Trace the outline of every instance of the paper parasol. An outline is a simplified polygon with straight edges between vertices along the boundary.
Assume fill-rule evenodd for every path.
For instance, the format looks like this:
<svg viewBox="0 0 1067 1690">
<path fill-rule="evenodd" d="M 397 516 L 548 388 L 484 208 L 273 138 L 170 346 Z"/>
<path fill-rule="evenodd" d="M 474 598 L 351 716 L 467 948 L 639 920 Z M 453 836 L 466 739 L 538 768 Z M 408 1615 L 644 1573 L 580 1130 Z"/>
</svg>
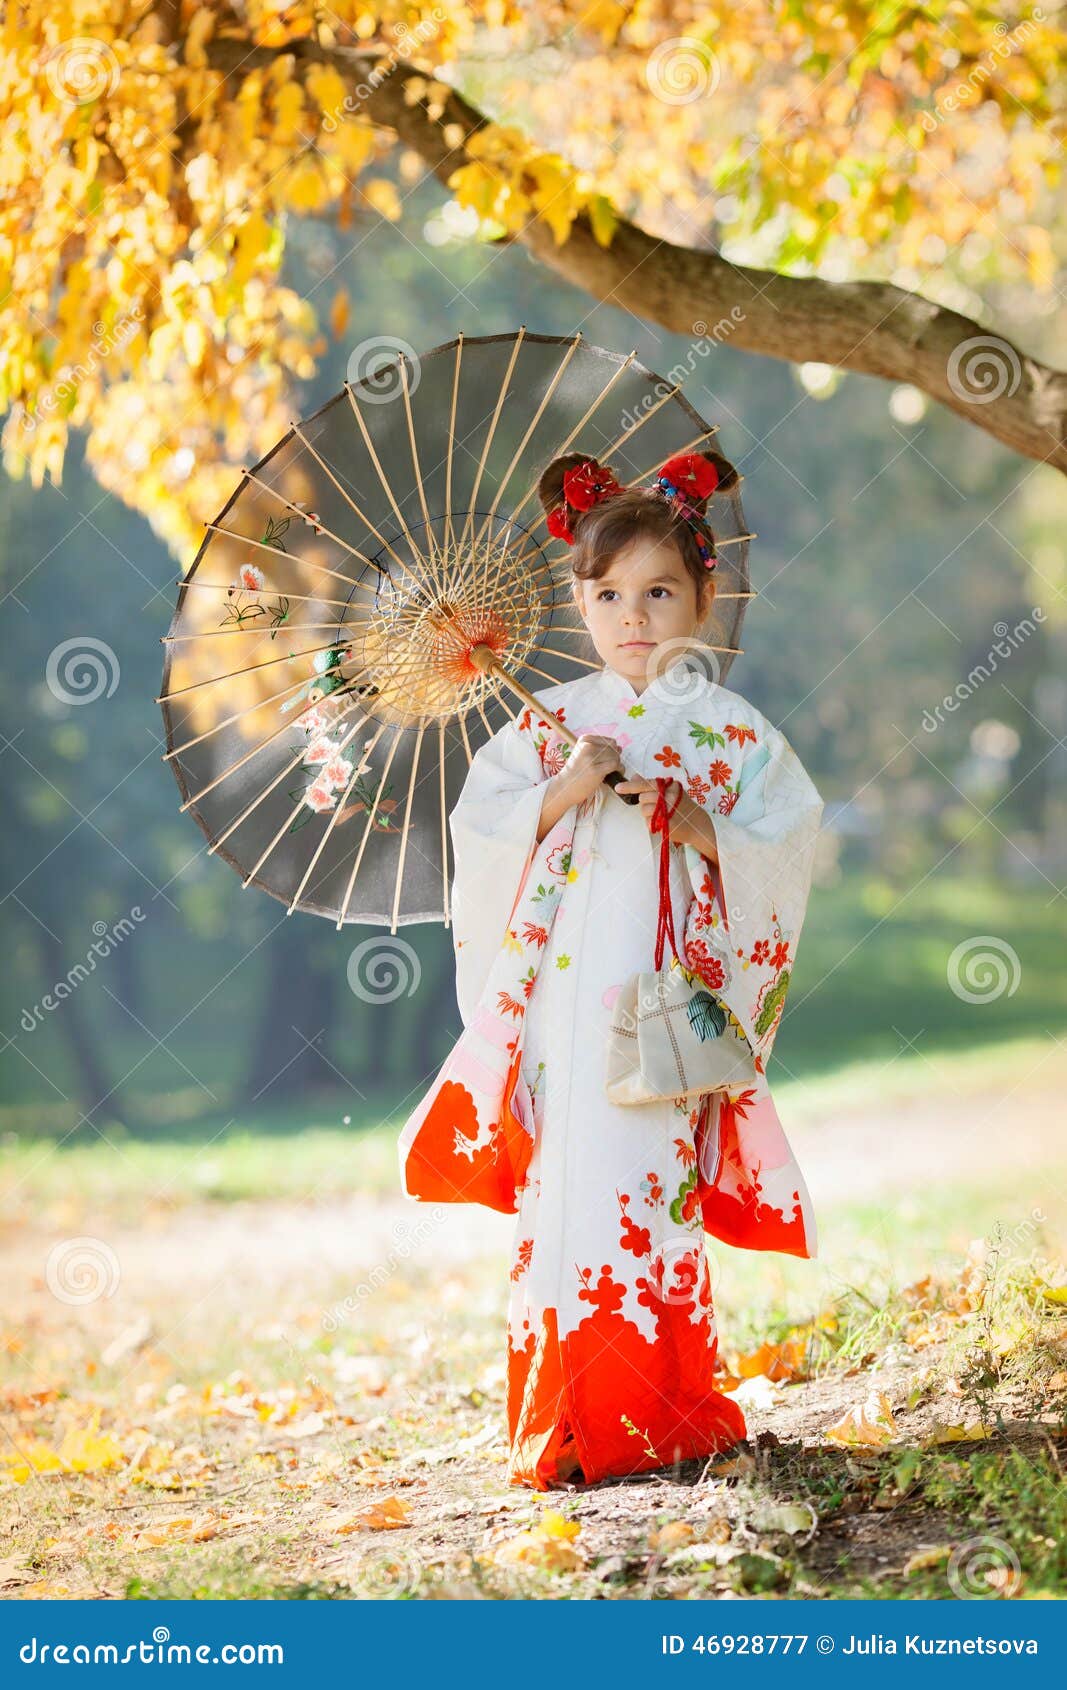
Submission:
<svg viewBox="0 0 1067 1690">
<path fill-rule="evenodd" d="M 450 846 L 447 821 L 475 749 L 515 711 L 515 699 L 599 667 L 570 594 L 570 547 L 549 535 L 535 488 L 542 469 L 560 453 L 588 451 L 629 485 L 650 484 L 668 456 L 701 449 L 714 433 L 673 386 L 626 357 L 572 339 L 530 334 L 523 328 L 513 334 L 452 341 L 420 356 L 400 350 L 384 368 L 344 388 L 251 468 L 214 522 L 182 583 L 166 646 L 162 693 L 167 749 L 183 798 L 216 852 L 253 885 L 288 904 L 345 923 L 449 922 Z M 713 493 L 706 512 L 717 545 L 716 597 L 702 647 L 715 653 L 720 681 L 731 664 L 748 598 L 747 533 L 738 488 Z"/>
</svg>

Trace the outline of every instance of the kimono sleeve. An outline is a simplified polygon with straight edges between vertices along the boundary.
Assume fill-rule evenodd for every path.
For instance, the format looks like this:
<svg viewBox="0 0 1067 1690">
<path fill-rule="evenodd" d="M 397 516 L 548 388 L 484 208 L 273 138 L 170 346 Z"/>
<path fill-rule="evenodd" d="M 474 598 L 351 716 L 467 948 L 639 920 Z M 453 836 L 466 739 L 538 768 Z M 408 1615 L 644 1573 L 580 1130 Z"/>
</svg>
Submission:
<svg viewBox="0 0 1067 1690">
<path fill-rule="evenodd" d="M 546 775 L 531 735 L 511 720 L 474 754 L 465 783 L 450 817 L 455 869 L 452 890 L 453 943 L 455 952 L 457 1001 L 464 1026 L 469 1024 L 507 930 L 508 924 L 534 852 Z"/>
<path fill-rule="evenodd" d="M 689 964 L 705 978 L 742 1025 L 756 1056 L 757 1070 L 761 1072 L 773 1046 L 793 968 L 797 945 L 806 910 L 824 801 L 785 736 L 764 721 L 758 739 L 740 765 L 737 801 L 726 815 L 720 812 L 713 792 L 704 807 L 714 826 L 719 858 L 717 867 L 690 845 L 683 847 L 694 895 L 686 923 L 686 947 Z"/>
</svg>

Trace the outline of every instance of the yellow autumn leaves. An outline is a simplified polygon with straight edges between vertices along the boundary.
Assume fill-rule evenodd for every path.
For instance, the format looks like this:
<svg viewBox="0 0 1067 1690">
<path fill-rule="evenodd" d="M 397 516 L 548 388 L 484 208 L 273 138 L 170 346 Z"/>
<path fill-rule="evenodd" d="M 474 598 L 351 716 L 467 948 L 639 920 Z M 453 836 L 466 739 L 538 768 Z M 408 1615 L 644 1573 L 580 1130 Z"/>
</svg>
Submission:
<svg viewBox="0 0 1067 1690">
<path fill-rule="evenodd" d="M 579 213 L 587 214 L 597 242 L 608 247 L 618 221 L 609 200 L 599 190 L 591 173 L 574 170 L 559 154 L 538 152 L 519 128 L 489 124 L 469 137 L 464 148 L 472 163 L 459 167 L 447 180 L 459 203 L 476 211 L 483 221 L 496 225 L 499 233 L 517 233 L 535 216 L 549 225 L 558 246 L 564 244 Z"/>
<path fill-rule="evenodd" d="M 38 1438 L 25 1439 L 0 1451 L 0 1465 L 14 1483 L 23 1484 L 35 1473 L 95 1473 L 120 1465 L 125 1459 L 121 1444 L 111 1435 L 99 1431 L 100 1411 L 96 1409 L 85 1426 L 69 1426 L 58 1447 Z"/>
<path fill-rule="evenodd" d="M 824 1437 L 828 1443 L 856 1449 L 877 1450 L 902 1441 L 903 1435 L 898 1425 L 889 1395 L 877 1388 L 872 1388 L 864 1399 L 847 1409 L 843 1415 L 825 1430 Z M 907 1439 L 910 1446 L 925 1450 L 959 1442 L 973 1442 L 987 1439 L 992 1436 L 992 1429 L 978 1420 L 963 1420 L 937 1423 L 915 1443 L 914 1439 Z"/>
<path fill-rule="evenodd" d="M 485 1563 L 503 1566 L 528 1566 L 551 1572 L 566 1572 L 579 1570 L 585 1563 L 585 1556 L 577 1541 L 581 1532 L 580 1522 L 567 1518 L 555 1510 L 547 1510 L 533 1526 L 515 1535 L 505 1535 L 482 1551 L 478 1558 Z"/>
<path fill-rule="evenodd" d="M 623 214 L 653 235 L 700 246 L 712 239 L 740 261 L 808 272 L 829 256 L 859 275 L 869 263 L 923 272 L 950 261 L 973 291 L 1002 270 L 1047 293 L 1055 276 L 1055 242 L 1040 200 L 1063 167 L 1062 30 L 1051 15 L 1023 15 L 1007 33 L 994 8 L 953 5 L 948 35 L 940 11 L 904 10 L 872 31 L 868 6 L 768 0 L 711 14 L 696 1 L 450 0 L 420 9 L 403 0 L 339 0 L 325 12 L 310 0 L 252 0 L 239 10 L 208 3 L 182 6 L 179 30 L 161 9 L 129 8 L 119 0 L 24 0 L 0 25 L 0 115 L 7 139 L 0 167 L 0 407 L 7 472 L 60 481 L 71 429 L 87 430 L 89 461 L 103 486 L 143 513 L 177 554 L 188 557 L 246 461 L 256 461 L 288 428 L 293 383 L 311 377 L 327 345 L 316 311 L 280 281 L 288 216 L 401 220 L 404 192 L 449 148 L 448 188 L 489 240 L 544 226 L 560 248 L 585 216 L 600 247 L 610 247 Z M 469 135 L 445 111 L 453 87 L 496 116 Z M 374 97 L 381 86 L 417 116 L 402 135 Z M 225 46 L 236 66 L 227 78 L 212 61 Z"/>
</svg>

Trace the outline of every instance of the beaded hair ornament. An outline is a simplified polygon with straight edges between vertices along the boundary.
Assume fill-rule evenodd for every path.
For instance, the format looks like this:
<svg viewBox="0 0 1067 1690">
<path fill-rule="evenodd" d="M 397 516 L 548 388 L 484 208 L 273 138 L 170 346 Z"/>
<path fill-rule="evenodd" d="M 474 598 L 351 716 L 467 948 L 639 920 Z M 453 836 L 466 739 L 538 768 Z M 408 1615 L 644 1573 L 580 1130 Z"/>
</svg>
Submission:
<svg viewBox="0 0 1067 1690">
<path fill-rule="evenodd" d="M 719 483 L 719 474 L 714 464 L 699 454 L 681 454 L 669 458 L 661 467 L 648 492 L 670 503 L 693 532 L 704 567 L 709 570 L 716 568 L 717 558 L 702 512 L 695 505 L 709 498 Z M 550 534 L 573 545 L 575 541 L 571 526 L 571 512 L 580 514 L 628 489 L 594 459 L 589 459 L 563 472 L 563 501 L 547 513 L 546 522 Z"/>
</svg>

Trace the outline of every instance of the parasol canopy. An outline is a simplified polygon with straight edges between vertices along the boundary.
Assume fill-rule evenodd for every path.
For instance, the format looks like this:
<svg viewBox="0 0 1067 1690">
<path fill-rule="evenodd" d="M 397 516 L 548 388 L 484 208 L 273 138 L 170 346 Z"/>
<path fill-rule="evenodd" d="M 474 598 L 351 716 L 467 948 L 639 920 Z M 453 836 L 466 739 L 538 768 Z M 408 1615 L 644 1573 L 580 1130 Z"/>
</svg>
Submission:
<svg viewBox="0 0 1067 1690">
<path fill-rule="evenodd" d="M 514 699 L 600 667 L 571 596 L 569 547 L 549 534 L 536 490 L 541 469 L 558 454 L 588 451 L 627 484 L 649 485 L 668 456 L 702 449 L 715 433 L 672 385 L 625 356 L 571 338 L 528 334 L 524 328 L 512 334 L 455 340 L 422 355 L 400 350 L 385 366 L 339 392 L 252 466 L 214 522 L 182 582 L 168 635 L 161 695 L 167 750 L 184 802 L 217 853 L 253 885 L 289 906 L 347 923 L 449 922 L 450 848 L 447 821 L 476 748 L 515 713 Z M 700 637 L 722 681 L 732 661 L 749 597 L 747 533 L 737 487 L 712 494 L 706 513 L 718 550 L 715 605 Z"/>
</svg>

